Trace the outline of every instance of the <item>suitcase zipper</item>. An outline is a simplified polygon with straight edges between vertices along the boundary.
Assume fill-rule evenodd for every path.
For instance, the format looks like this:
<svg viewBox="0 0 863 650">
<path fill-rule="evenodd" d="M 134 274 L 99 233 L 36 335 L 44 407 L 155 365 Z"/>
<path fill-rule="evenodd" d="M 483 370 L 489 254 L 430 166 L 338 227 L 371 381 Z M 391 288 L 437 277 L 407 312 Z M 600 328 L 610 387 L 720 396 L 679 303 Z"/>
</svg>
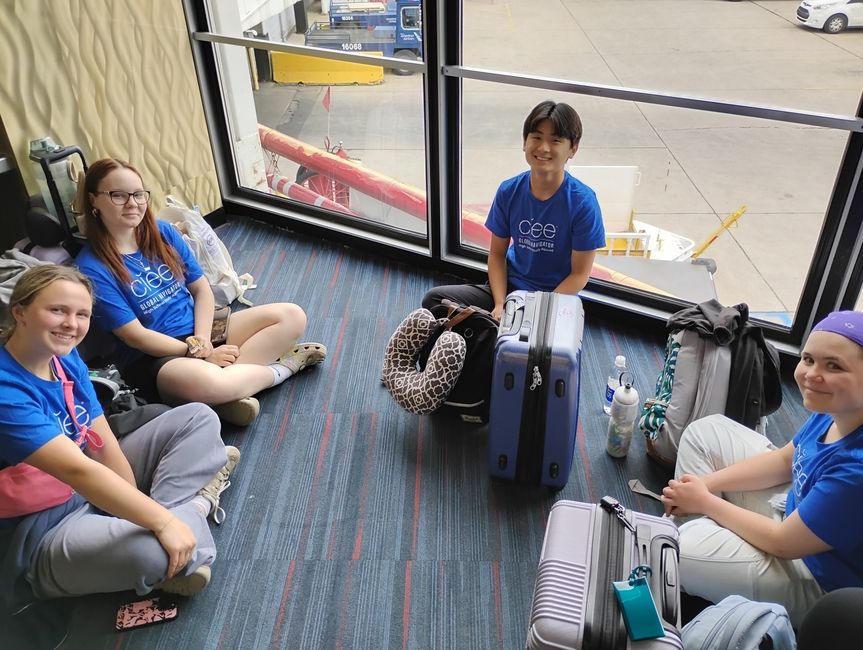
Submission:
<svg viewBox="0 0 863 650">
<path fill-rule="evenodd" d="M 625 518 L 625 512 L 618 502 L 610 497 L 604 497 L 600 503 L 601 512 L 605 513 L 602 518 L 599 553 L 606 549 L 605 562 L 599 564 L 601 569 L 597 578 L 596 587 L 599 597 L 592 628 L 585 647 L 597 650 L 616 650 L 621 646 L 625 649 L 625 635 L 621 645 L 620 627 L 620 616 L 617 610 L 614 593 L 611 584 L 612 580 L 620 580 L 623 574 L 624 544 L 622 527 L 614 524 L 615 518 L 620 519 L 632 531 L 632 524 Z M 593 634 L 597 627 L 599 634 Z M 616 508 L 620 508 L 624 513 L 619 512 Z"/>
<path fill-rule="evenodd" d="M 598 648 L 604 649 L 609 648 L 615 650 L 627 648 L 627 636 L 625 632 L 621 635 L 623 627 L 611 582 L 625 578 L 624 564 L 625 552 L 625 527 L 635 536 L 636 544 L 638 543 L 638 534 L 636 526 L 626 517 L 626 510 L 617 500 L 609 496 L 604 496 L 600 503 L 600 509 L 606 513 L 603 524 L 606 534 L 608 552 L 605 566 L 606 574 L 600 578 L 599 585 L 605 585 L 605 593 L 601 603 L 602 608 L 596 618 L 602 622 L 601 630 L 606 636 Z M 622 525 L 614 525 L 615 520 Z"/>
<path fill-rule="evenodd" d="M 533 343 L 528 352 L 525 380 L 525 391 L 522 403 L 522 415 L 520 423 L 516 470 L 516 481 L 535 484 L 541 482 L 545 475 L 544 454 L 546 427 L 546 411 L 551 351 L 550 342 L 555 320 L 549 316 L 555 312 L 556 297 L 553 293 L 538 292 L 532 332 Z"/>
</svg>

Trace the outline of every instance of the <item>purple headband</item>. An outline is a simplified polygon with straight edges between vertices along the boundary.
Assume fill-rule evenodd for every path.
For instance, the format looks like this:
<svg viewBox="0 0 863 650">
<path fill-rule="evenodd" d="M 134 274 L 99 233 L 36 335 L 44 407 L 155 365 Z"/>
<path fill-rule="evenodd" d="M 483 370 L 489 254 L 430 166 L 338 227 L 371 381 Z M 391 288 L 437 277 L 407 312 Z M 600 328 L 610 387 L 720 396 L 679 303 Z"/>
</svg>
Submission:
<svg viewBox="0 0 863 650">
<path fill-rule="evenodd" d="M 838 334 L 856 343 L 863 347 L 863 312 L 850 311 L 840 311 L 831 313 L 821 321 L 815 325 L 812 331 L 824 331 Z"/>
</svg>

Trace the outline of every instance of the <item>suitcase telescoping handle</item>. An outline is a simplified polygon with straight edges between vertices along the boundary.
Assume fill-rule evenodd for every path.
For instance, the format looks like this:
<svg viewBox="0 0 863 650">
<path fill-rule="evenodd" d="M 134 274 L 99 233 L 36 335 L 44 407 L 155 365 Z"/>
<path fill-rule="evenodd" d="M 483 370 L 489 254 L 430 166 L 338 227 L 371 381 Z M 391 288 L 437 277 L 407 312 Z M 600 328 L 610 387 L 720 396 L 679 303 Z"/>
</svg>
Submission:
<svg viewBox="0 0 863 650">
<path fill-rule="evenodd" d="M 503 335 L 518 331 L 521 327 L 524 316 L 524 302 L 521 296 L 517 295 L 509 295 L 505 301 L 499 334 Z"/>
</svg>

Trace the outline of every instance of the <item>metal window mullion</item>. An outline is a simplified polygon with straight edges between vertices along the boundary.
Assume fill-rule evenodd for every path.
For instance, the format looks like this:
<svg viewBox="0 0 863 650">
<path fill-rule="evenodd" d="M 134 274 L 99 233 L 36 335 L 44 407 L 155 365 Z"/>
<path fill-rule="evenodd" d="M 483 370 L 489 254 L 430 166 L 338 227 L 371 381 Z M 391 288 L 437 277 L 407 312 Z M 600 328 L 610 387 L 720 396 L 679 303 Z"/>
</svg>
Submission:
<svg viewBox="0 0 863 650">
<path fill-rule="evenodd" d="M 816 305 L 808 325 L 811 326 L 831 311 L 838 309 L 853 309 L 860 296 L 861 286 L 863 286 L 863 260 L 860 255 L 863 250 L 863 134 L 851 134 L 837 179 L 837 186 L 832 197 L 841 201 L 842 217 L 841 227 L 836 236 L 835 254 L 823 283 L 822 298 Z M 863 116 L 863 95 L 857 113 Z"/>
<path fill-rule="evenodd" d="M 438 70 L 441 94 L 437 109 L 437 119 L 441 133 L 439 155 L 440 174 L 443 193 L 441 203 L 444 211 L 438 232 L 441 259 L 452 259 L 463 252 L 460 233 L 462 216 L 461 193 L 461 181 L 463 166 L 462 153 L 460 149 L 462 121 L 461 81 L 442 74 L 447 65 L 461 62 L 461 31 L 462 14 L 460 2 L 442 3 L 438 24 L 440 31 L 439 48 L 441 65 Z M 449 34 L 455 35 L 447 40 Z"/>
<path fill-rule="evenodd" d="M 205 47 L 200 40 L 195 38 L 199 28 L 208 26 L 207 3 L 202 0 L 183 0 L 193 61 L 196 68 L 203 109 L 209 133 L 217 179 L 223 202 L 225 196 L 234 193 L 239 186 L 237 178 L 235 154 L 231 145 L 228 117 L 224 99 L 215 47 Z M 232 165 L 230 172 L 226 169 L 226 161 Z"/>
<path fill-rule="evenodd" d="M 812 326 L 829 312 L 848 302 L 850 292 L 860 288 L 861 263 L 859 259 L 863 221 L 863 211 L 860 206 L 863 199 L 863 185 L 860 180 L 863 173 L 863 135 L 853 132 L 849 137 L 834 185 L 821 230 L 817 240 L 814 253 L 804 282 L 791 331 L 791 338 L 802 345 Z M 863 96 L 857 114 L 863 116 Z"/>
<path fill-rule="evenodd" d="M 858 223 L 857 238 L 856 246 L 851 253 L 851 259 L 853 263 L 847 277 L 840 302 L 838 307 L 842 309 L 854 309 L 859 299 L 863 285 L 863 225 Z M 858 176 L 856 187 L 850 204 L 849 213 L 857 215 L 863 215 L 863 180 Z M 863 152 L 860 159 L 860 167 L 863 167 Z M 858 148 L 863 149 L 863 141 Z M 863 169 L 858 169 L 863 175 Z"/>
<path fill-rule="evenodd" d="M 429 254 L 434 259 L 439 259 L 441 254 L 440 237 L 442 215 L 445 214 L 446 188 L 441 154 L 443 133 L 437 108 L 441 103 L 443 90 L 442 85 L 443 77 L 438 73 L 424 74 L 423 80 L 424 100 L 423 104 L 425 136 L 426 192 L 426 231 Z M 427 70 L 439 70 L 440 54 L 442 50 L 442 30 L 439 22 L 444 9 L 433 2 L 423 2 L 423 54 Z"/>
<path fill-rule="evenodd" d="M 750 104 L 734 103 L 638 89 L 581 82 L 546 77 L 504 73 L 483 69 L 452 65 L 444 65 L 443 75 L 465 79 L 578 94 L 603 98 L 623 100 L 688 109 L 763 119 L 863 133 L 863 117 L 857 117 L 774 108 Z"/>
</svg>

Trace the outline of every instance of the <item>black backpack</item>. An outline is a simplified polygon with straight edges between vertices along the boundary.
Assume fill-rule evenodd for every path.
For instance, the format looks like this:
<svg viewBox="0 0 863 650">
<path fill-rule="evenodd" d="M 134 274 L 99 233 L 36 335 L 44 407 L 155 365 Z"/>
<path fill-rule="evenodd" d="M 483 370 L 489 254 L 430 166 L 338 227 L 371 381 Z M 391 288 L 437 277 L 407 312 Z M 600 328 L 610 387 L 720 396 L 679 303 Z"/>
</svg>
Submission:
<svg viewBox="0 0 863 650">
<path fill-rule="evenodd" d="M 125 383 L 116 367 L 112 364 L 102 368 L 90 370 L 90 379 L 98 399 L 102 407 L 108 423 L 116 437 L 121 438 L 171 409 L 168 405 L 157 403 L 148 403 L 136 394 L 136 389 L 132 389 Z"/>
<path fill-rule="evenodd" d="M 444 402 L 443 407 L 456 413 L 466 422 L 484 423 L 488 421 L 494 349 L 497 338 L 499 322 L 487 311 L 475 306 L 468 306 L 445 299 L 441 303 L 430 310 L 435 319 L 447 319 L 429 338 L 421 351 L 418 363 L 420 370 L 424 369 L 431 350 L 437 340 L 444 331 L 451 330 L 461 335 L 465 340 L 467 346 L 463 368 L 456 383 Z"/>
</svg>

